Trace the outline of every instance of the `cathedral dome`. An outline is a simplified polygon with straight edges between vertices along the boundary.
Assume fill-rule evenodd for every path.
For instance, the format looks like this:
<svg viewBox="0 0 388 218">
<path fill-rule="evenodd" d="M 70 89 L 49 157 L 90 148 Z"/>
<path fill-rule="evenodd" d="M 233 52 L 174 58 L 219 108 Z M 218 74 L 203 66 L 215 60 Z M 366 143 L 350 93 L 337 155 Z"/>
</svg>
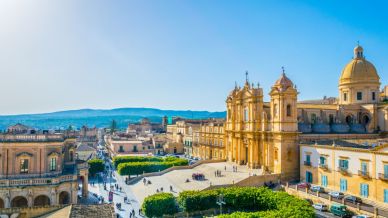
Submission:
<svg viewBox="0 0 388 218">
<path fill-rule="evenodd" d="M 292 81 L 286 76 L 284 72 L 283 72 L 280 78 L 276 81 L 274 85 L 275 87 L 279 87 L 284 90 L 285 90 L 290 87 L 293 87 L 294 85 Z"/>
<path fill-rule="evenodd" d="M 376 69 L 373 64 L 366 60 L 364 56 L 363 55 L 363 49 L 361 46 L 357 46 L 354 50 L 354 58 L 347 64 L 343 70 L 339 81 L 339 85 L 351 84 L 358 83 L 371 83 L 380 84 L 379 79 L 380 79 L 377 73 Z"/>
</svg>

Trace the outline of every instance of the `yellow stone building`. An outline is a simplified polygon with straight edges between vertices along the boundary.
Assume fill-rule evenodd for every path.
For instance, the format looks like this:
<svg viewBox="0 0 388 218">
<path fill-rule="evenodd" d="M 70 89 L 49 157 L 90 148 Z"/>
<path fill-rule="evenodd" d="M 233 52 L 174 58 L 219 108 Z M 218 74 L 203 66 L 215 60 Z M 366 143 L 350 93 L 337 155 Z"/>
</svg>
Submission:
<svg viewBox="0 0 388 218">
<path fill-rule="evenodd" d="M 314 143 L 302 143 L 300 147 L 301 151 L 301 165 L 300 178 L 304 181 L 322 186 L 328 191 L 339 191 L 348 194 L 354 195 L 362 198 L 364 202 L 370 201 L 387 204 L 388 202 L 388 146 L 387 141 L 371 140 L 363 139 L 365 140 L 337 140 L 333 142 L 332 140 L 321 140 Z"/>
<path fill-rule="evenodd" d="M 225 144 L 224 123 L 222 120 L 214 120 L 214 121 L 202 124 L 201 125 L 198 132 L 198 139 L 193 145 L 193 156 L 198 157 L 204 160 L 212 159 L 221 160 L 226 159 L 225 152 Z"/>
<path fill-rule="evenodd" d="M 281 76 L 272 87 L 270 93 L 271 101 L 266 104 L 263 100 L 263 92 L 262 88 L 251 85 L 247 79 L 243 88 L 241 88 L 236 85 L 233 91 L 229 94 L 226 101 L 227 107 L 227 116 L 225 125 L 226 153 L 227 159 L 241 165 L 246 165 L 251 168 L 262 168 L 265 172 L 282 173 L 285 179 L 289 179 L 296 178 L 299 171 L 298 133 L 297 116 L 297 91 L 292 81 L 283 72 Z"/>
<path fill-rule="evenodd" d="M 235 86 L 226 99 L 227 116 L 223 125 L 224 131 L 224 149 L 219 151 L 224 152 L 226 160 L 253 168 L 260 168 L 269 173 L 281 173 L 285 179 L 299 179 L 300 157 L 300 142 L 311 142 L 322 139 L 376 139 L 384 137 L 388 131 L 388 86 L 380 92 L 380 78 L 374 65 L 365 59 L 364 50 L 360 45 L 354 49 L 354 57 L 344 68 L 340 76 L 338 89 L 340 94 L 338 98 L 332 97 L 315 100 L 298 101 L 298 91 L 292 81 L 283 72 L 279 78 L 272 87 L 269 93 L 270 102 L 263 102 L 263 89 L 250 83 L 247 78 L 243 87 Z M 199 134 L 203 138 L 194 147 L 194 155 L 203 159 L 214 159 L 213 150 L 217 147 L 213 144 L 207 143 L 209 133 L 204 125 L 205 130 L 201 129 Z"/>
</svg>

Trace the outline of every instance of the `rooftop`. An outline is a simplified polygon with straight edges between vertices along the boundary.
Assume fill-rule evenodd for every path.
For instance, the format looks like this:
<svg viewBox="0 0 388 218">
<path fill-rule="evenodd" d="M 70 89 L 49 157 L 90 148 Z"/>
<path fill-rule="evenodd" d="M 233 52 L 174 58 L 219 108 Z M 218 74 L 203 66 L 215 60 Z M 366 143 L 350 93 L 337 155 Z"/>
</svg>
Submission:
<svg viewBox="0 0 388 218">
<path fill-rule="evenodd" d="M 357 139 L 341 140 L 337 139 L 335 140 L 318 140 L 314 142 L 310 141 L 302 141 L 301 144 L 310 145 L 330 146 L 343 147 L 353 148 L 362 149 L 371 149 L 376 148 L 376 147 L 387 143 L 387 141 L 379 139 Z"/>
</svg>

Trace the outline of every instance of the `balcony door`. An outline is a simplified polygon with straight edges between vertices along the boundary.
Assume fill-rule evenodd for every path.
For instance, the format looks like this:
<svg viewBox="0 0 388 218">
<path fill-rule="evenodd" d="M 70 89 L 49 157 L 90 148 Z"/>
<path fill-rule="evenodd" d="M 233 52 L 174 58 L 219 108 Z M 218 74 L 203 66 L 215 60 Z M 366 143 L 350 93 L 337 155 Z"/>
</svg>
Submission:
<svg viewBox="0 0 388 218">
<path fill-rule="evenodd" d="M 313 176 L 311 172 L 307 171 L 306 172 L 306 182 L 311 183 L 313 182 Z"/>
</svg>

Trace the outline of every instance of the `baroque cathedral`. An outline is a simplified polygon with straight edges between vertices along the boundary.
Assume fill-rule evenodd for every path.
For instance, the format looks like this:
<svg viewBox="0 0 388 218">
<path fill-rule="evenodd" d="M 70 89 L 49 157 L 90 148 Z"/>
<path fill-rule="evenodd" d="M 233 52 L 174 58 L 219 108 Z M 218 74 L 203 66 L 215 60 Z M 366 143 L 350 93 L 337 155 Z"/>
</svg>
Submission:
<svg viewBox="0 0 388 218">
<path fill-rule="evenodd" d="M 299 172 L 299 145 L 301 141 L 326 138 L 355 137 L 359 135 L 381 135 L 388 130 L 388 104 L 387 100 L 388 92 L 387 86 L 380 92 L 380 78 L 373 64 L 366 60 L 363 48 L 359 45 L 354 48 L 354 57 L 344 68 L 340 77 L 338 86 L 339 92 L 338 98 L 326 98 L 318 100 L 304 101 L 297 101 L 298 90 L 291 80 L 283 73 L 270 90 L 270 102 L 263 102 L 263 89 L 250 83 L 247 78 L 243 87 L 235 86 L 226 99 L 227 111 L 225 126 L 225 158 L 238 164 L 247 165 L 251 168 L 262 168 L 265 172 L 282 173 L 286 179 L 298 178 Z"/>
</svg>

